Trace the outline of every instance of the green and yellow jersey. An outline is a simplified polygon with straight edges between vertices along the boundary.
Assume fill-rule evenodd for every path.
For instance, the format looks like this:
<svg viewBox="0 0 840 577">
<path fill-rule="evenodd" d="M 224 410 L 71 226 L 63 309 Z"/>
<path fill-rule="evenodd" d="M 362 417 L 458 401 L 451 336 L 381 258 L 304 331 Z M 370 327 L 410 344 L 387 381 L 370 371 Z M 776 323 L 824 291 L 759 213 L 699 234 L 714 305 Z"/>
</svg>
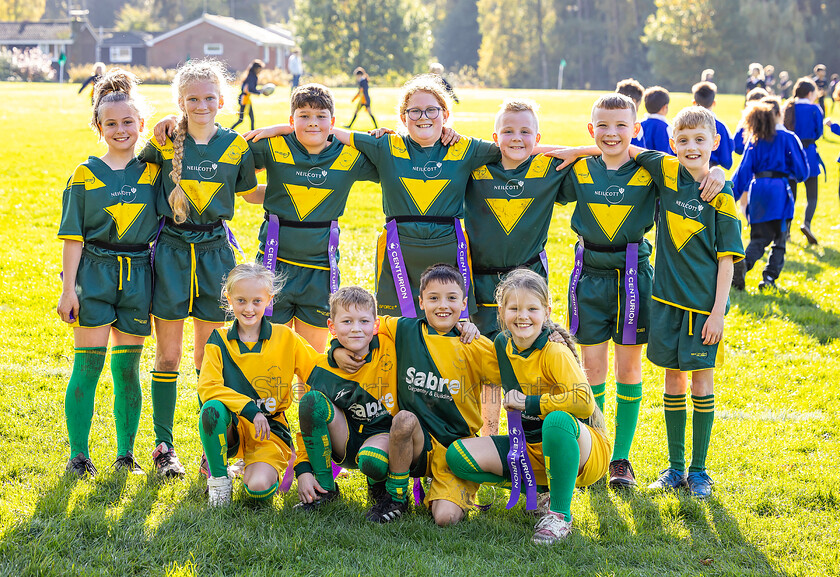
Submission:
<svg viewBox="0 0 840 577">
<path fill-rule="evenodd" d="M 536 258 L 545 247 L 554 203 L 558 201 L 560 186 L 566 174 L 555 170 L 560 161 L 540 154 L 533 156 L 514 169 L 506 170 L 500 162 L 486 164 L 473 171 L 467 186 L 465 208 L 465 225 L 470 244 L 472 263 L 476 274 L 482 269 L 495 269 L 519 266 Z"/>
<path fill-rule="evenodd" d="M 455 329 L 442 335 L 426 323 L 425 319 L 381 316 L 379 332 L 395 342 L 397 361 L 397 401 L 401 409 L 414 413 L 425 430 L 444 447 L 461 438 L 475 436 L 483 423 L 481 412 L 482 384 L 499 384 L 500 380 L 492 342 L 481 336 L 468 345 L 460 342 L 460 333 Z"/>
<path fill-rule="evenodd" d="M 217 131 L 207 144 L 198 145 L 188 133 L 185 138 L 180 184 L 188 199 L 189 208 L 186 224 L 207 224 L 230 220 L 234 214 L 234 202 L 236 195 L 244 195 L 256 191 L 257 185 L 252 155 L 245 140 L 238 133 L 217 125 Z M 163 186 L 166 193 L 159 198 L 158 211 L 161 215 L 172 218 L 172 211 L 168 201 L 169 193 L 173 190 L 174 184 L 169 176 L 172 169 L 173 149 L 172 139 L 167 138 L 165 145 L 161 146 L 152 138 L 141 153 L 139 159 L 160 165 L 163 173 Z M 195 231 L 166 227 L 167 233 L 193 244 L 225 237 L 225 232 L 220 226 L 211 231 Z"/>
<path fill-rule="evenodd" d="M 637 162 L 647 169 L 660 191 L 660 209 L 657 230 L 653 299 L 682 309 L 708 315 L 714 307 L 718 261 L 723 256 L 731 255 L 735 263 L 745 258 L 741 237 L 741 227 L 730 183 L 708 203 L 700 199 L 699 184 L 675 157 L 647 150 L 636 157 Z"/>
<path fill-rule="evenodd" d="M 132 159 L 123 170 L 113 170 L 98 157 L 89 157 L 86 161 L 77 166 L 63 193 L 62 215 L 58 233 L 59 239 L 86 242 L 96 241 L 116 245 L 147 245 L 155 238 L 159 221 L 156 203 L 160 195 L 160 169 L 158 165 Z M 91 244 L 85 248 L 95 254 L 101 254 L 106 250 Z"/>
<path fill-rule="evenodd" d="M 648 241 L 642 242 L 645 233 L 653 227 L 656 191 L 648 171 L 632 160 L 615 170 L 608 170 L 600 157 L 584 157 L 563 171 L 566 175 L 558 198 L 561 203 L 577 202 L 571 220 L 571 228 L 584 239 L 584 247 L 587 243 L 609 247 L 622 247 L 630 243 L 640 242 L 638 255 L 640 261 L 648 259 L 653 249 Z M 605 252 L 593 250 L 584 252 L 583 262 L 587 266 L 600 269 L 624 269 L 626 257 L 625 251 Z"/>
<path fill-rule="evenodd" d="M 310 155 L 294 134 L 248 143 L 257 169 L 266 169 L 267 180 L 264 207 L 267 212 L 278 216 L 281 222 L 278 259 L 300 266 L 329 268 L 328 248 L 329 238 L 329 222 L 337 219 L 343 215 L 350 190 L 356 181 L 379 181 L 378 173 L 372 163 L 356 149 L 342 144 L 331 137 L 326 148 L 317 155 Z M 282 220 L 294 223 L 327 223 L 322 228 L 310 228 L 284 226 Z M 260 254 L 264 251 L 268 224 L 264 221 L 259 232 Z"/>
<path fill-rule="evenodd" d="M 212 400 L 219 400 L 235 415 L 252 422 L 259 412 L 267 417 L 272 432 L 291 447 L 291 435 L 285 413 L 294 398 L 297 385 L 292 385 L 295 374 L 305 383 L 323 355 L 318 353 L 302 338 L 286 326 L 273 324 L 263 317 L 258 342 L 247 343 L 240 340 L 237 321 L 229 328 L 219 328 L 212 333 L 205 346 L 205 354 L 197 389 L 202 404 Z"/>
</svg>

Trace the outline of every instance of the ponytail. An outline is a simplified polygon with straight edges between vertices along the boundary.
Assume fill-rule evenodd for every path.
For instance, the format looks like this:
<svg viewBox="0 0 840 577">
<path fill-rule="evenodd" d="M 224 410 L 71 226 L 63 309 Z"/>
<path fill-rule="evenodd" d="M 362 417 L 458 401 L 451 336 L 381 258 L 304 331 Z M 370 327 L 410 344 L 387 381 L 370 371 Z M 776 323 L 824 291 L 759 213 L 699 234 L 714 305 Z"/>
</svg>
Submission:
<svg viewBox="0 0 840 577">
<path fill-rule="evenodd" d="M 178 123 L 173 141 L 173 150 L 172 169 L 169 174 L 170 178 L 175 185 L 173 189 L 169 194 L 168 201 L 173 213 L 173 219 L 178 224 L 185 222 L 189 213 L 189 204 L 185 193 L 180 184 L 184 151 L 184 144 L 187 132 L 188 124 L 187 116 L 184 114 L 180 119 Z"/>
</svg>

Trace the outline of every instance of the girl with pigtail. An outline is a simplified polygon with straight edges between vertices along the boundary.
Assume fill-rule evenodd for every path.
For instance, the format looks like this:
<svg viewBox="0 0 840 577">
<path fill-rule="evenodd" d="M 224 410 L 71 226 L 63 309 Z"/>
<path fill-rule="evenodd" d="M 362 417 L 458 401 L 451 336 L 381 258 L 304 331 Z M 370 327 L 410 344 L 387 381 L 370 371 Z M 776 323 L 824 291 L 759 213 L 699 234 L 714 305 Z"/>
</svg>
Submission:
<svg viewBox="0 0 840 577">
<path fill-rule="evenodd" d="M 235 132 L 215 122 L 217 113 L 223 108 L 229 87 L 224 66 L 219 61 L 207 60 L 189 60 L 178 69 L 172 85 L 174 98 L 180 111 L 175 134 L 162 145 L 151 139 L 140 158 L 162 165 L 164 192 L 159 199 L 158 210 L 164 217 L 153 257 L 155 273 L 155 288 L 152 307 L 157 343 L 151 386 L 155 438 L 154 462 L 158 473 L 164 476 L 181 476 L 184 469 L 174 450 L 173 428 L 177 390 L 176 386 L 182 354 L 184 320 L 193 317 L 195 338 L 194 357 L 196 372 L 200 372 L 204 354 L 204 346 L 211 333 L 223 324 L 226 312 L 219 306 L 218 295 L 224 276 L 237 264 L 230 242 L 235 242 L 225 223 L 234 216 L 234 198 L 256 192 L 257 184 L 252 156 L 244 139 Z"/>
<path fill-rule="evenodd" d="M 509 411 L 520 411 L 526 446 L 536 484 L 549 486 L 548 499 L 538 497 L 538 511 L 542 514 L 533 537 L 534 543 L 551 544 L 567 537 L 572 528 L 571 503 L 574 488 L 588 486 L 602 478 L 607 471 L 612 450 L 602 414 L 596 404 L 592 391 L 582 370 L 573 337 L 564 329 L 550 322 L 550 297 L 547 283 L 536 271 L 520 268 L 509 273 L 497 287 L 496 295 L 501 331 L 494 340 L 504 394 L 503 407 Z M 479 483 L 501 483 L 512 480 L 507 458 L 511 447 L 510 437 L 495 435 L 457 440 L 447 449 L 446 460 L 453 473 L 460 478 Z M 552 329 L 559 332 L 563 342 L 555 342 L 550 338 Z"/>
<path fill-rule="evenodd" d="M 71 455 L 66 471 L 80 477 L 97 474 L 90 456 L 89 441 L 97 384 L 104 365 L 108 343 L 112 340 L 111 365 L 114 387 L 114 414 L 117 436 L 117 458 L 112 467 L 143 474 L 133 455 L 142 402 L 139 369 L 144 340 L 151 333 L 150 310 L 152 295 L 152 275 L 149 243 L 154 239 L 159 219 L 156 206 L 160 182 L 158 166 L 140 161 L 135 157 L 135 147 L 143 132 L 147 110 L 137 90 L 137 78 L 128 72 L 114 68 L 97 81 L 94 88 L 92 126 L 109 150 L 101 157 L 90 157 L 76 168 L 65 189 L 58 237 L 63 240 L 63 290 L 56 310 L 63 321 L 73 326 L 75 351 L 73 368 L 65 400 L 65 412 Z"/>
</svg>

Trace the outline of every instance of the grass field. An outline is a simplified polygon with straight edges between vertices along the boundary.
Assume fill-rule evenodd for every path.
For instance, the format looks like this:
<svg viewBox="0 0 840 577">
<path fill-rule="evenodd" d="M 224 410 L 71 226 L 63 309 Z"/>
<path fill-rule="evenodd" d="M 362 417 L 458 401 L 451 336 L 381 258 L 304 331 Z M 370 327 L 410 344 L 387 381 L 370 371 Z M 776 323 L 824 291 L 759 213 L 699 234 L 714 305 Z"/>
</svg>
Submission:
<svg viewBox="0 0 840 577">
<path fill-rule="evenodd" d="M 455 528 L 438 529 L 424 513 L 381 527 L 364 522 L 365 491 L 358 475 L 341 482 L 346 499 L 313 518 L 297 514 L 295 494 L 277 498 L 271 506 L 253 509 L 238 492 L 231 509 L 208 510 L 197 465 L 201 449 L 196 429 L 197 409 L 190 343 L 185 348 L 175 433 L 179 454 L 189 470 L 185 479 L 173 482 L 110 473 L 115 452 L 110 371 L 103 371 L 91 436 L 92 457 L 101 474 L 91 481 L 73 481 L 62 476 L 68 452 L 62 402 L 72 363 L 72 334 L 57 317 L 61 244 L 56 237 L 63 186 L 75 166 L 87 156 L 105 152 L 88 126 L 90 101 L 73 86 L 1 83 L 0 226 L 7 239 L 0 250 L 0 329 L 4 335 L 0 360 L 0 534 L 0 575 L 272 575 L 585 575 L 827 575 L 840 573 L 840 414 L 840 242 L 837 170 L 838 141 L 821 141 L 819 145 L 830 171 L 827 183 L 820 181 L 821 202 L 813 228 L 822 245 L 811 248 L 795 229 L 778 293 L 757 292 L 761 262 L 747 278 L 748 292 L 733 295 L 725 333 L 725 366 L 717 373 L 717 416 L 708 465 L 716 484 L 712 499 L 701 503 L 679 494 L 613 493 L 600 486 L 575 494 L 572 506 L 576 531 L 567 542 L 548 549 L 531 545 L 532 521 L 520 508 L 506 512 L 507 492 L 499 490 L 490 513 L 475 513 Z M 378 185 L 357 185 L 341 222 L 343 281 L 372 288 L 374 239 L 383 222 Z M 667 462 L 661 395 L 662 372 L 644 363 L 645 394 L 632 459 L 640 485 L 653 481 Z M 543 143 L 589 144 L 586 125 L 595 92 L 527 91 L 541 103 Z M 548 248 L 558 320 L 565 311 L 565 288 L 572 258 L 571 208 L 556 209 Z M 496 106 L 507 92 L 461 90 L 454 125 L 461 133 L 489 138 Z M 144 407 L 136 453 L 142 465 L 150 470 L 153 439 L 148 385 L 155 341 L 150 339 L 143 359 Z M 249 254 L 254 254 L 261 209 L 242 203 L 231 225 Z M 289 113 L 284 89 L 255 103 L 258 125 L 286 121 Z M 372 88 L 373 108 L 382 125 L 395 125 L 396 89 Z M 722 120 L 734 128 L 742 106 L 741 96 L 723 96 L 716 111 Z M 160 116 L 173 110 L 165 86 L 144 88 Z M 338 89 L 337 124 L 349 120 L 352 89 Z M 608 385 L 607 422 L 615 412 L 614 385 Z M 688 94 L 674 94 L 671 114 L 690 101 Z M 805 200 L 800 197 L 795 224 L 800 223 Z M 229 114 L 219 120 L 229 126 L 234 120 Z M 364 114 L 356 128 L 368 128 Z"/>
</svg>

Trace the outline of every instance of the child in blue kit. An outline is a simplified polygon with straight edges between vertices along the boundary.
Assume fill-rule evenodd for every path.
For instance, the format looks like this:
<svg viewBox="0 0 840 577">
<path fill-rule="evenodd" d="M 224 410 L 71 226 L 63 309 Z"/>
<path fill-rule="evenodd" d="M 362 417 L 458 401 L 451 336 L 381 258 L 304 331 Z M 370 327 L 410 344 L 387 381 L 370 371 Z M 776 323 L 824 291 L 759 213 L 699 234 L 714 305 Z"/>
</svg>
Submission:
<svg viewBox="0 0 840 577">
<path fill-rule="evenodd" d="M 715 119 L 717 132 L 720 137 L 720 143 L 718 147 L 712 151 L 710 162 L 710 166 L 717 166 L 719 165 L 728 170 L 732 167 L 733 140 L 726 126 L 716 117 Z M 700 82 L 692 87 L 693 96 L 695 105 L 701 106 L 711 111 L 715 105 L 715 98 L 717 89 L 716 85 L 710 82 Z"/>
<path fill-rule="evenodd" d="M 810 170 L 805 181 L 807 203 L 803 223 L 799 228 L 810 244 L 818 244 L 818 240 L 812 232 L 810 227 L 816 209 L 818 190 L 818 177 L 821 172 L 822 160 L 817 152 L 816 141 L 822 136 L 824 115 L 821 108 L 815 104 L 818 94 L 817 86 L 810 78 L 801 78 L 795 83 L 793 98 L 785 103 L 783 114 L 784 126 L 798 136 L 806 153 Z M 796 184 L 794 180 L 790 182 L 795 203 L 796 197 Z"/>
<path fill-rule="evenodd" d="M 840 124 L 835 123 L 830 119 L 826 118 L 824 122 L 825 126 L 829 127 L 832 133 L 837 134 L 835 135 L 840 135 Z M 840 156 L 836 162 L 840 163 Z M 838 194 L 840 195 L 840 190 L 838 190 Z"/>
<path fill-rule="evenodd" d="M 783 266 L 786 246 L 787 224 L 793 218 L 794 203 L 788 180 L 800 182 L 805 179 L 809 171 L 808 162 L 799 140 L 781 124 L 780 99 L 773 97 L 768 97 L 748 109 L 744 122 L 750 143 L 734 177 L 734 192 L 736 199 L 744 194 L 748 196 L 747 215 L 750 226 L 750 243 L 746 249 L 743 264 L 737 262 L 733 279 L 733 287 L 743 291 L 745 284 L 744 276 L 763 255 L 766 247 L 772 242 L 771 252 L 759 286 L 760 290 L 773 288 Z"/>
<path fill-rule="evenodd" d="M 615 92 L 631 98 L 635 104 L 637 112 L 642 101 L 644 93 L 644 87 L 636 79 L 629 78 L 618 82 Z M 645 148 L 645 143 L 644 130 L 640 127 L 638 132 L 631 140 L 629 144 Z"/>
<path fill-rule="evenodd" d="M 670 95 L 667 89 L 660 86 L 654 86 L 644 91 L 644 102 L 647 113 L 645 119 L 640 122 L 644 137 L 646 148 L 673 155 L 669 142 L 671 137 L 672 129 L 666 117 L 670 101 Z"/>
</svg>

